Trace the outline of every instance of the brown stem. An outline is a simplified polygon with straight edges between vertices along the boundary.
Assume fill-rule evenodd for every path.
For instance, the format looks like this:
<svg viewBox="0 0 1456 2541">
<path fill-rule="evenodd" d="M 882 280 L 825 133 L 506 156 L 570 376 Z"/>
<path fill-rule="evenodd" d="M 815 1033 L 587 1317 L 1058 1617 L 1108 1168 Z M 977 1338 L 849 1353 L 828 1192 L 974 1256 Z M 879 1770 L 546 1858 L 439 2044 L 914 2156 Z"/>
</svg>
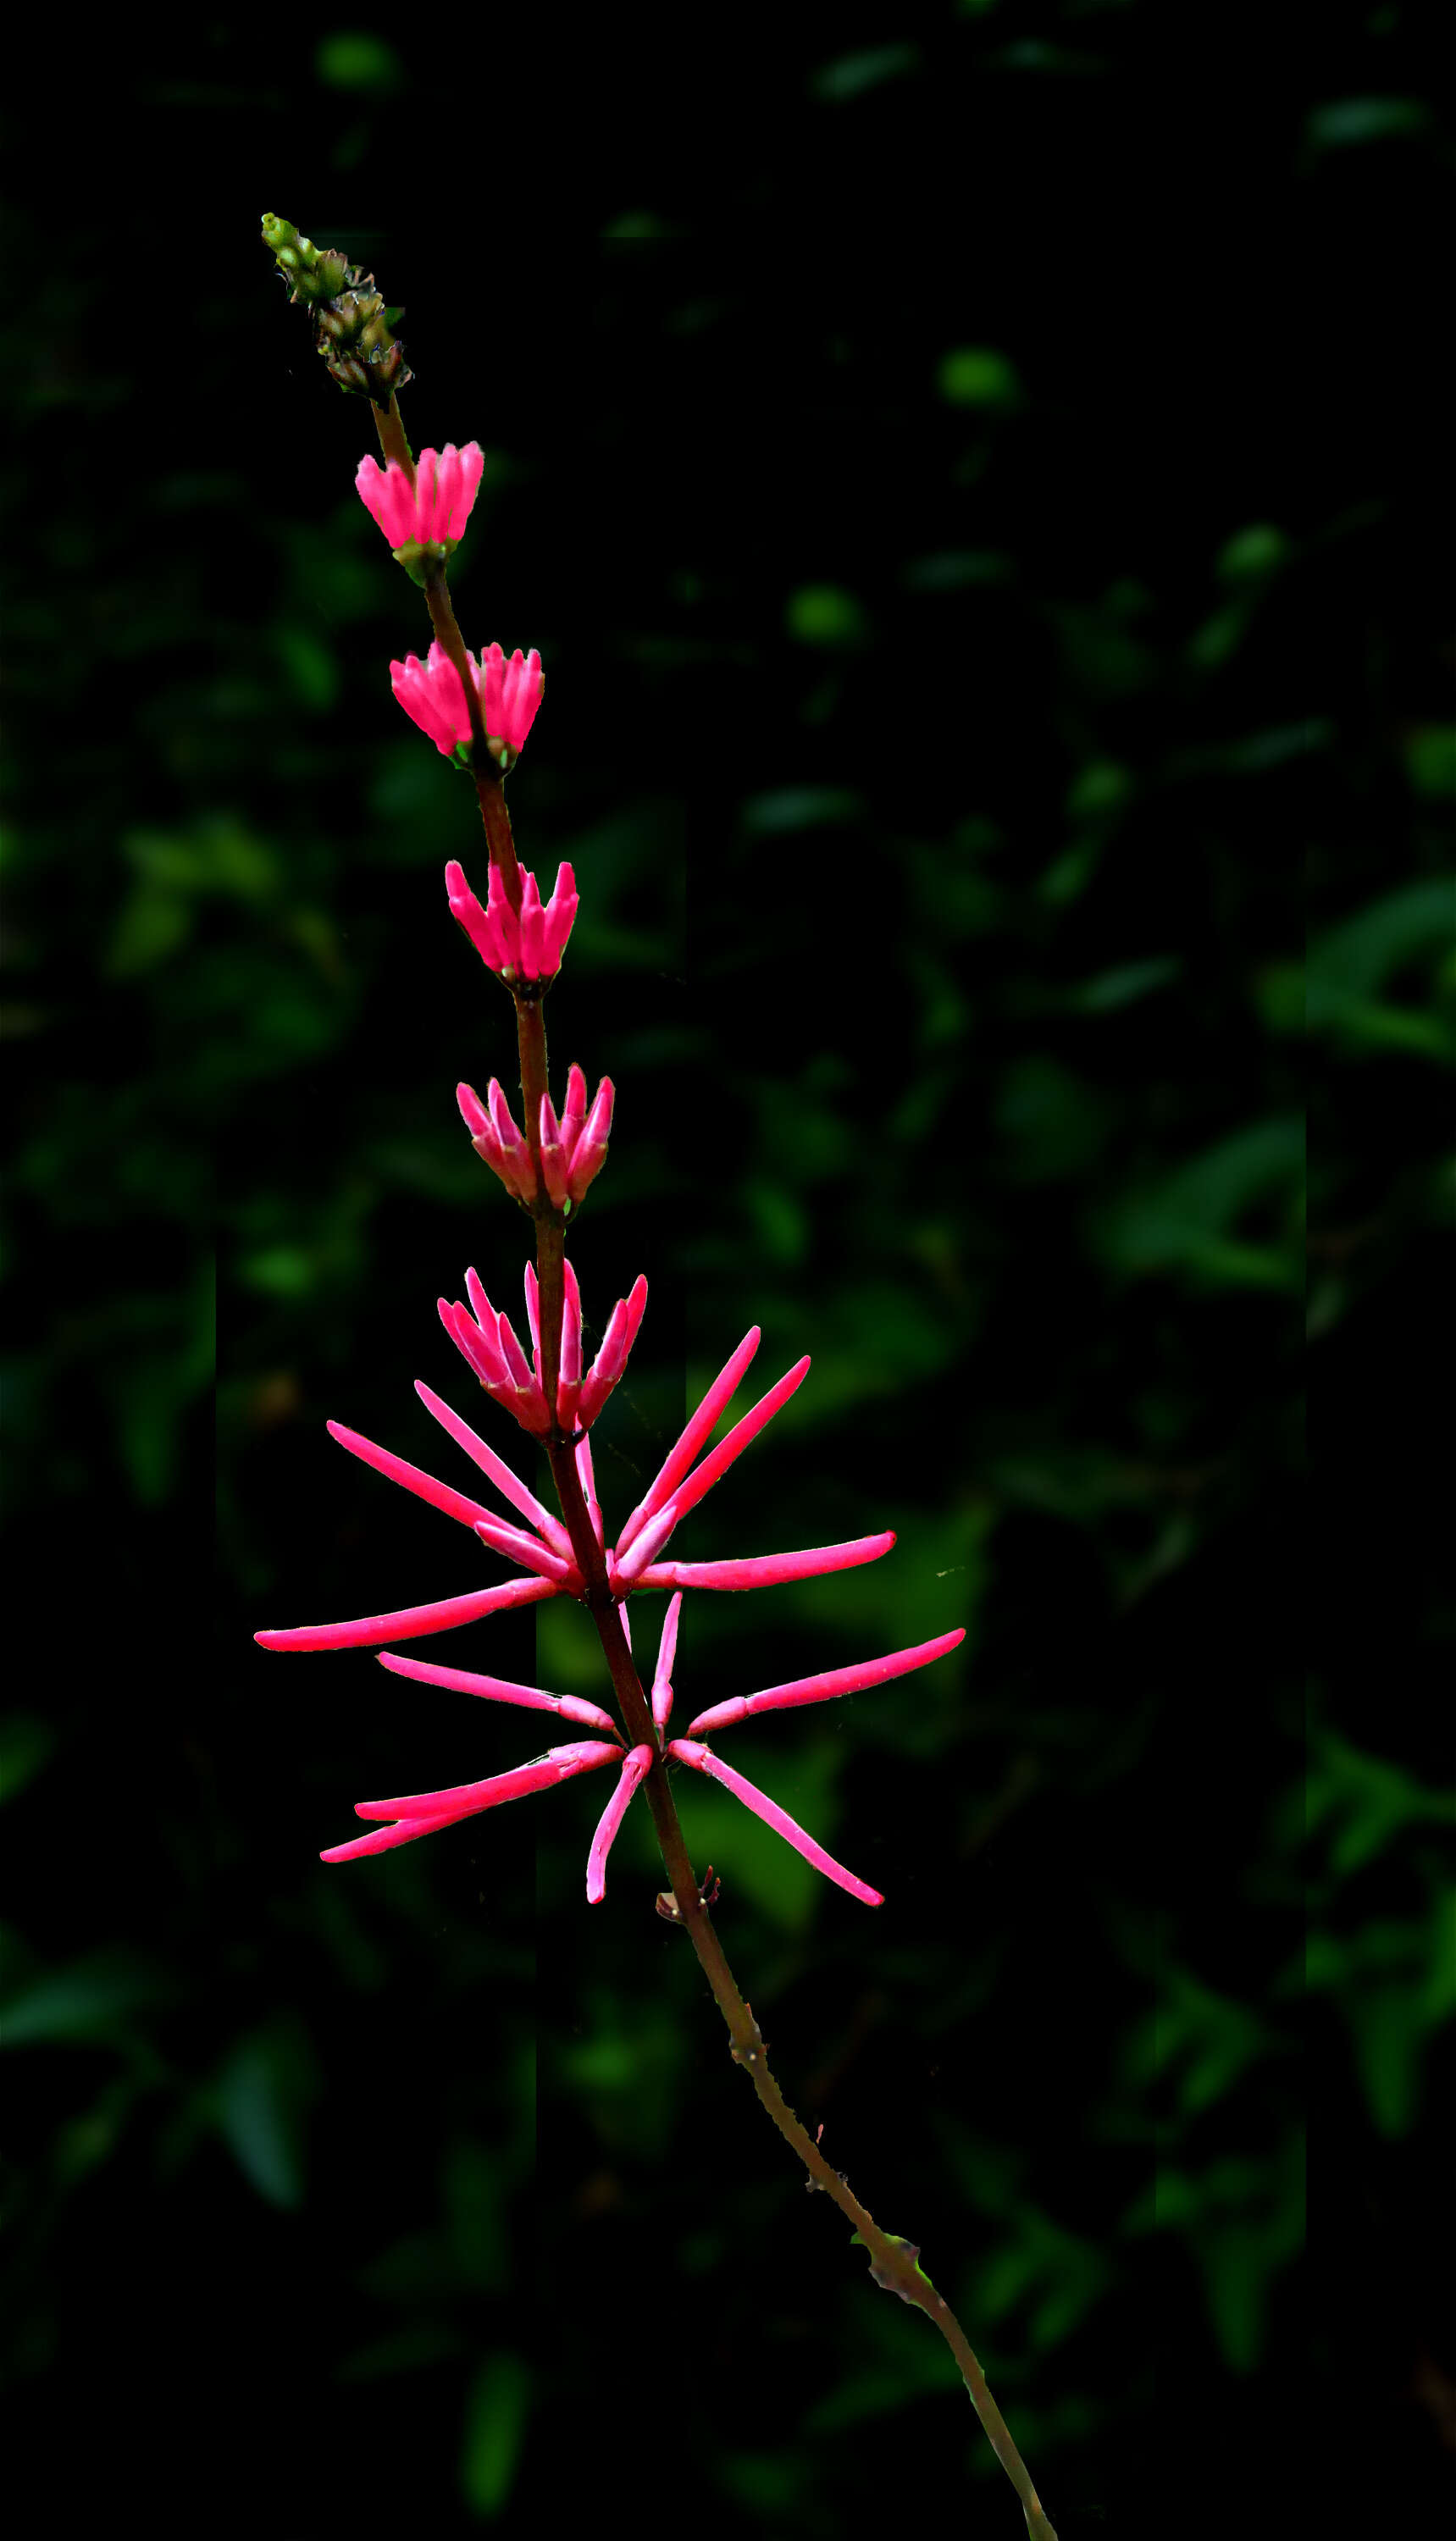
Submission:
<svg viewBox="0 0 1456 2541">
<path fill-rule="evenodd" d="M 388 407 L 384 408 L 370 401 L 382 450 L 387 463 L 393 460 L 398 461 L 405 472 L 412 490 L 416 474 L 414 459 L 404 430 L 396 396 L 392 392 Z"/>
<path fill-rule="evenodd" d="M 491 859 L 499 866 L 506 894 L 512 908 L 519 916 L 523 891 L 520 869 L 514 846 L 512 827 L 505 800 L 503 779 L 493 761 L 487 757 L 483 767 L 477 762 L 473 771 L 480 811 Z"/>
</svg>

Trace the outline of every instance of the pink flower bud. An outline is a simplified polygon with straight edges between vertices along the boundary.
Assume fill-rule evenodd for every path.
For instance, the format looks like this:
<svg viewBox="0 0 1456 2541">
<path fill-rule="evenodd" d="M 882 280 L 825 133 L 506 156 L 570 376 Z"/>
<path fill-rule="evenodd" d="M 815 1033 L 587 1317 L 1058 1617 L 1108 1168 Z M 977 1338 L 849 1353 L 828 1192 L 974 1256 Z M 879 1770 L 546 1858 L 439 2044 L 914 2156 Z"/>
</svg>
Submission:
<svg viewBox="0 0 1456 2541">
<path fill-rule="evenodd" d="M 578 1205 L 606 1160 L 616 1090 L 610 1078 L 604 1078 L 595 1100 L 570 1152 L 567 1182 L 568 1196 L 573 1205 Z"/>
<path fill-rule="evenodd" d="M 580 1133 L 587 1108 L 587 1082 L 583 1071 L 579 1065 L 573 1062 L 568 1070 L 567 1093 L 561 1116 L 562 1143 L 569 1161 Z"/>
<path fill-rule="evenodd" d="M 457 1101 L 476 1151 L 495 1173 L 511 1196 L 529 1207 L 536 1194 L 536 1183 L 528 1148 L 519 1139 L 514 1148 L 506 1149 L 494 1125 L 472 1088 L 463 1084 L 457 1087 Z"/>
<path fill-rule="evenodd" d="M 491 645 L 481 658 L 481 693 L 487 739 L 493 754 L 507 769 L 524 746 L 544 694 L 544 680 L 539 652 L 533 649 L 524 659 L 518 647 L 507 662 L 498 643 Z"/>
<path fill-rule="evenodd" d="M 448 444 L 442 454 L 428 448 L 418 455 L 413 488 L 403 466 L 393 458 L 383 469 L 369 456 L 360 460 L 355 481 L 360 496 L 394 550 L 408 544 L 443 546 L 447 552 L 461 540 L 476 495 L 485 460 L 479 445 L 473 442 L 461 449 Z"/>
<path fill-rule="evenodd" d="M 563 1429 L 569 1432 L 575 1427 L 582 1375 L 581 1332 L 582 1328 L 581 1302 L 577 1273 L 568 1258 L 563 1264 L 565 1287 L 563 1311 L 557 1407 L 558 1419 Z"/>
<path fill-rule="evenodd" d="M 618 1785 L 597 1827 L 589 1852 L 587 1879 L 587 1902 L 600 1903 L 605 1895 L 605 1869 L 607 1856 L 633 1793 L 655 1761 L 654 1749 L 644 1744 L 630 1751 L 621 1766 Z"/>
<path fill-rule="evenodd" d="M 564 949 L 571 932 L 579 903 L 571 864 L 564 862 L 559 865 L 554 889 L 545 908 L 544 938 L 546 959 L 543 976 L 553 976 L 559 968 Z"/>
<path fill-rule="evenodd" d="M 647 1294 L 646 1276 L 639 1276 L 627 1300 L 619 1300 L 612 1314 L 597 1356 L 582 1387 L 577 1414 L 578 1424 L 584 1429 L 590 1425 L 621 1377 L 644 1313 Z"/>
<path fill-rule="evenodd" d="M 472 739 L 470 714 L 460 674 L 437 642 L 432 642 L 424 663 L 411 653 L 402 663 L 391 662 L 393 692 L 405 711 L 447 757 Z M 473 656 L 466 656 L 473 676 L 478 678 Z"/>
<path fill-rule="evenodd" d="M 666 1726 L 672 1711 L 674 1691 L 671 1680 L 676 1653 L 679 1624 L 683 1600 L 679 1591 L 670 1600 L 664 1621 L 651 1693 L 651 1704 L 654 1722 L 660 1729 Z"/>
<path fill-rule="evenodd" d="M 539 1128 L 542 1175 L 551 1201 L 558 1208 L 563 1207 L 568 1198 L 567 1172 L 561 1144 L 560 1127 L 548 1094 L 543 1094 L 540 1110 Z"/>
<path fill-rule="evenodd" d="M 459 862 L 452 859 L 445 870 L 450 910 L 462 926 L 488 967 L 501 975 L 514 965 L 516 944 L 506 920 L 511 916 L 507 907 L 502 917 L 504 895 L 496 865 L 490 866 L 487 908 L 483 908 L 470 887 Z"/>
</svg>

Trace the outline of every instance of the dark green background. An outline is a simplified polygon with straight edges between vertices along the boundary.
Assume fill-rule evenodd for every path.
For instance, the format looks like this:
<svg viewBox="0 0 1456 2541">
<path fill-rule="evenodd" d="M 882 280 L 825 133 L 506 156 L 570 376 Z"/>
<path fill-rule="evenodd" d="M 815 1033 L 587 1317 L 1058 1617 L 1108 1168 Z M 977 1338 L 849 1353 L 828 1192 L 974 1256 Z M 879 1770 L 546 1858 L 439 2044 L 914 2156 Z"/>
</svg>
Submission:
<svg viewBox="0 0 1456 2541">
<path fill-rule="evenodd" d="M 67 43 L 13 87 L 7 254 L 10 1174 L 6 2305 L 17 2474 L 44 2478 L 53 2515 L 140 2511 L 151 2529 L 514 2531 L 619 2500 L 656 2530 L 912 2528 L 934 2500 L 958 2530 L 1019 2528 L 1013 2500 L 927 2325 L 872 2286 L 734 2070 L 687 1943 L 652 1911 L 659 1878 L 639 1805 L 598 1913 L 581 1895 L 595 1781 L 510 1808 L 382 1861 L 326 1869 L 357 1797 L 475 1777 L 539 1752 L 529 1718 L 391 1680 L 365 1655 L 264 1656 L 260 1626 L 440 1596 L 497 1573 L 450 1523 L 343 1458 L 322 1428 L 334 1416 L 469 1487 L 410 1391 L 424 1376 L 514 1454 L 505 1416 L 475 1407 L 434 1300 L 473 1263 L 514 1304 L 523 1223 L 472 1156 L 452 1098 L 510 1072 L 511 1017 L 445 907 L 451 854 L 484 884 L 471 792 L 394 708 L 387 664 L 428 636 L 351 484 L 369 417 L 338 396 L 256 232 L 265 207 L 372 266 L 418 374 L 403 400 L 416 446 L 479 438 L 490 455 L 455 586 L 467 641 L 540 645 L 548 697 L 511 786 L 518 841 L 546 882 L 570 856 L 582 913 L 548 1010 L 554 1076 L 574 1057 L 619 1084 L 618 1137 L 574 1244 L 591 1317 L 645 1268 L 652 1300 L 629 1379 L 602 1418 L 597 1468 L 613 1522 L 753 1320 L 762 1385 L 806 1348 L 814 1373 L 688 1528 L 685 1555 L 775 1549 L 894 1525 L 882 1565 L 744 1599 L 690 1600 L 679 1700 L 691 1707 L 965 1624 L 963 1649 L 882 1693 L 725 1738 L 723 1750 L 883 1889 L 873 1916 L 816 1878 L 723 1794 L 680 1791 L 689 1839 L 789 2098 L 963 2314 L 1062 2535 L 1416 2527 L 1450 2493 L 1450 1582 L 1428 1464 L 1449 1353 L 1435 1340 L 1439 1159 L 1450 1125 L 1449 410 L 1438 392 L 1451 155 L 1420 11 L 1327 11 L 1288 63 L 1269 12 L 1003 0 L 502 33 L 475 14 L 388 36 L 216 15 L 181 42 L 133 31 Z M 492 1620 L 419 1651 L 596 1689 L 591 1635 L 573 1608 Z"/>
</svg>

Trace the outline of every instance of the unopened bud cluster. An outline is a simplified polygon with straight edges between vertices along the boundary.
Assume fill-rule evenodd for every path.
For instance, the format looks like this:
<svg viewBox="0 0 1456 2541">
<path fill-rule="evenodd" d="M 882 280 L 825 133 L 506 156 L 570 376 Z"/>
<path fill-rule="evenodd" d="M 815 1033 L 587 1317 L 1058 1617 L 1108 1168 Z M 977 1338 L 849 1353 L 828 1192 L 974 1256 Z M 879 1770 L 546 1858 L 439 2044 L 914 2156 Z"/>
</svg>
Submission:
<svg viewBox="0 0 1456 2541">
<path fill-rule="evenodd" d="M 540 1100 L 537 1155 L 519 1131 L 498 1079 L 490 1078 L 487 1105 L 464 1082 L 457 1087 L 457 1100 L 474 1148 L 514 1198 L 533 1212 L 545 1201 L 567 1216 L 577 1207 L 606 1161 L 615 1095 L 612 1079 L 604 1078 L 589 1109 L 586 1079 L 579 1064 L 569 1068 L 565 1106 L 558 1117 L 547 1092 Z"/>
<path fill-rule="evenodd" d="M 413 377 L 390 327 L 403 312 L 387 309 L 372 274 L 350 264 L 341 249 L 320 249 L 287 221 L 266 213 L 261 220 L 261 234 L 290 288 L 290 301 L 309 307 L 314 318 L 316 346 L 331 377 L 345 390 L 366 395 L 377 404 L 388 407 L 393 394 Z"/>
</svg>

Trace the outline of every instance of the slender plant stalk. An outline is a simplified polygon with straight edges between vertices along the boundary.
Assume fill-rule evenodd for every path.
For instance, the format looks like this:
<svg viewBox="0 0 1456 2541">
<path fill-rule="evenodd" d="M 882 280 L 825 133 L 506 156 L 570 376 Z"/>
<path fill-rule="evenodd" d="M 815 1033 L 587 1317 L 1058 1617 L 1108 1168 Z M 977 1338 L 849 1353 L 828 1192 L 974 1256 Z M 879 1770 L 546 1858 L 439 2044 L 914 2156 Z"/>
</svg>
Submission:
<svg viewBox="0 0 1456 2541">
<path fill-rule="evenodd" d="M 823 2190 L 853 2224 L 856 2240 L 869 2251 L 872 2280 L 925 2313 L 951 2350 L 981 2423 L 1021 2503 L 1030 2541 L 1057 2541 L 965 2332 L 918 2263 L 918 2246 L 882 2230 L 789 2107 L 769 2067 L 763 2033 L 734 1979 L 712 1922 L 706 1894 L 692 1865 L 670 1787 L 664 1744 L 641 1685 L 577 1471 L 574 1439 L 559 1427 L 557 1397 L 563 1312 L 566 1212 L 548 1198 L 541 1155 L 541 1109 L 547 1082 L 543 981 L 514 984 L 522 1095 L 537 1197 L 529 1209 L 536 1225 L 542 1389 L 551 1425 L 544 1441 L 562 1516 L 630 1744 L 650 1749 L 653 1761 L 642 1782 L 671 1885 L 659 1909 L 687 1930 L 729 2032 L 730 2056 L 747 2071 L 763 2106 L 808 2173 L 809 2187 Z M 480 697 L 449 594 L 443 547 L 414 550 L 437 643 L 460 677 L 470 723 L 473 772 L 489 853 L 513 912 L 522 911 L 523 884 L 504 797 L 504 768 L 488 746 Z M 401 361 L 374 294 L 368 326 L 358 312 L 347 341 L 360 334 L 374 371 L 351 359 L 329 367 L 345 387 L 366 387 L 385 463 L 398 462 L 413 490 L 417 472 L 392 385 Z M 302 296 L 316 301 L 327 294 L 312 245 L 268 214 L 263 233 Z M 327 252 L 342 277 L 345 263 L 338 252 Z"/>
</svg>

